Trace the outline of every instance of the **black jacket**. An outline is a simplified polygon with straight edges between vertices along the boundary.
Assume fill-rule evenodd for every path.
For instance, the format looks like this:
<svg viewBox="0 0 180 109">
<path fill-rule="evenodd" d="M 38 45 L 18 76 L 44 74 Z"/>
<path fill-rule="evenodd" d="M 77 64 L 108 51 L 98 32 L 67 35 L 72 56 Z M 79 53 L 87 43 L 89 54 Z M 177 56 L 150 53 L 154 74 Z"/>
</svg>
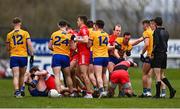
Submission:
<svg viewBox="0 0 180 109">
<path fill-rule="evenodd" d="M 154 31 L 153 36 L 153 53 L 166 53 L 167 51 L 168 43 L 169 35 L 168 31 L 164 30 L 166 29 L 162 27 L 159 27 Z"/>
</svg>

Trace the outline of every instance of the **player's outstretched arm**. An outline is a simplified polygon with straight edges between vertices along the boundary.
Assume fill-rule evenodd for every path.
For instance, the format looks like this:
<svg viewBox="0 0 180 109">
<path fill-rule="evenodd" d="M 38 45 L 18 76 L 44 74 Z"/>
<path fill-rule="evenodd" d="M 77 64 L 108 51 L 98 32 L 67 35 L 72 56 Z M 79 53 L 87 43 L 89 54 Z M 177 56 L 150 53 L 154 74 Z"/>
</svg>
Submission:
<svg viewBox="0 0 180 109">
<path fill-rule="evenodd" d="M 115 48 L 115 45 L 110 45 L 110 43 L 108 43 L 108 50 L 111 50 Z"/>
<path fill-rule="evenodd" d="M 34 74 L 35 76 L 46 75 L 49 73 L 45 70 L 40 70 L 42 71 L 36 71 Z"/>
<path fill-rule="evenodd" d="M 87 36 L 83 36 L 81 39 L 80 36 L 78 36 L 76 40 L 79 42 L 84 43 L 88 43 L 89 39 L 89 37 Z"/>
<path fill-rule="evenodd" d="M 119 59 L 120 57 L 120 56 L 117 49 L 115 49 L 114 52 L 115 57 Z"/>
<path fill-rule="evenodd" d="M 137 45 L 144 40 L 144 37 L 141 37 L 135 40 L 130 42 L 131 45 L 133 46 Z"/>
</svg>

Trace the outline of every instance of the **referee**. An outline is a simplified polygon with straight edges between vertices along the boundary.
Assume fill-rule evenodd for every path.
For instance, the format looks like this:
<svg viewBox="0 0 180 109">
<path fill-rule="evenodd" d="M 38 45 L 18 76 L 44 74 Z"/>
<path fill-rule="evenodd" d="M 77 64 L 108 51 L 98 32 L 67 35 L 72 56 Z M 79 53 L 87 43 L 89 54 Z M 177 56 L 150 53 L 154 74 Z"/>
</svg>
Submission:
<svg viewBox="0 0 180 109">
<path fill-rule="evenodd" d="M 151 65 L 155 74 L 156 78 L 156 95 L 153 97 L 158 98 L 160 98 L 160 94 L 161 80 L 166 84 L 169 89 L 170 93 L 170 98 L 173 98 L 175 95 L 176 91 L 171 85 L 167 78 L 163 75 L 167 65 L 167 53 L 166 55 L 168 44 L 169 34 L 167 30 L 163 27 L 162 28 L 162 24 L 163 22 L 161 17 L 156 17 L 155 19 L 155 23 L 157 27 L 154 32 L 153 37 L 153 56 L 152 65 Z"/>
</svg>

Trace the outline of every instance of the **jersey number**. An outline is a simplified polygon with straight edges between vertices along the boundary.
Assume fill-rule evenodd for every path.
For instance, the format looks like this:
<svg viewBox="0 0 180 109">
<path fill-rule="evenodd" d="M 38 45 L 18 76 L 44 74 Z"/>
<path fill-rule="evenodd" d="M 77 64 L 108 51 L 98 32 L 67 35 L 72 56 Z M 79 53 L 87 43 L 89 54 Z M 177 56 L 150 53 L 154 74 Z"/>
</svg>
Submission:
<svg viewBox="0 0 180 109">
<path fill-rule="evenodd" d="M 55 40 L 54 45 L 60 46 L 62 44 L 66 44 L 64 45 L 68 46 L 68 41 L 69 43 L 68 39 L 66 39 L 61 42 L 61 37 L 59 36 L 55 36 Z"/>
<path fill-rule="evenodd" d="M 18 36 L 13 36 L 12 38 L 15 46 L 16 45 L 23 44 L 23 40 L 21 39 L 23 39 L 22 35 L 16 35 Z"/>
<path fill-rule="evenodd" d="M 102 40 L 102 36 L 97 37 L 99 38 L 99 46 L 102 46 L 102 44 L 105 44 L 107 47 L 108 43 L 108 38 L 106 36 L 104 40 Z"/>
</svg>

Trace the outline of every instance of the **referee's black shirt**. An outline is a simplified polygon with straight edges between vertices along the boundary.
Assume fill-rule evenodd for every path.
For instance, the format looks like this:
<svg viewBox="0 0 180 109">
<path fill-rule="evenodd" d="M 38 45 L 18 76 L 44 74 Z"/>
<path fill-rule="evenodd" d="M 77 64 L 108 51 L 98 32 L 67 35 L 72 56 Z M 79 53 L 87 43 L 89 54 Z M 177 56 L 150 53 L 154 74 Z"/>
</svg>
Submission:
<svg viewBox="0 0 180 109">
<path fill-rule="evenodd" d="M 166 53 L 167 51 L 168 43 L 169 35 L 168 31 L 166 31 L 164 27 L 157 27 L 154 32 L 153 35 L 153 53 Z"/>
</svg>

